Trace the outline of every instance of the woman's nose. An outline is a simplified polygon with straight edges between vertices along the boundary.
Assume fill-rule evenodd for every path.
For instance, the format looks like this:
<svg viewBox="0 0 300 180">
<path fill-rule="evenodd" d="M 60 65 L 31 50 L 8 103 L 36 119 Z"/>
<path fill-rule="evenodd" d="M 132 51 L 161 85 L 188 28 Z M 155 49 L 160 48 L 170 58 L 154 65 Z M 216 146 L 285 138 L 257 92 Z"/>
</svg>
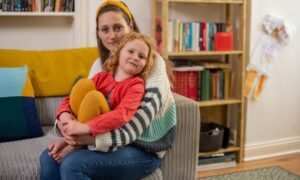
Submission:
<svg viewBox="0 0 300 180">
<path fill-rule="evenodd" d="M 109 33 L 109 38 L 112 39 L 117 39 L 117 37 L 118 37 L 116 32 L 112 31 Z"/>
</svg>

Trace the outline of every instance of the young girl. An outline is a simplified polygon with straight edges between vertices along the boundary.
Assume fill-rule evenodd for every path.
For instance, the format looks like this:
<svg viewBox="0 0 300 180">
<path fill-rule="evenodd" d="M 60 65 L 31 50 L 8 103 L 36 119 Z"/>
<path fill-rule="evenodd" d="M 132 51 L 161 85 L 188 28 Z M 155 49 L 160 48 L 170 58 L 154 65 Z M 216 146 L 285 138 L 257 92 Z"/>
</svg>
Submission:
<svg viewBox="0 0 300 180">
<path fill-rule="evenodd" d="M 70 136 L 78 136 L 88 134 L 96 135 L 105 133 L 122 126 L 130 120 L 136 112 L 139 106 L 145 90 L 145 80 L 150 72 L 153 62 L 153 44 L 149 37 L 133 32 L 125 36 L 112 52 L 108 60 L 104 63 L 103 67 L 104 71 L 97 74 L 91 80 L 87 79 L 80 80 L 73 88 L 70 96 L 64 99 L 58 110 L 57 115 L 58 120 L 62 118 L 71 116 L 73 120 L 67 121 L 64 125 L 64 133 Z M 64 139 L 49 145 L 50 152 L 48 153 L 59 163 L 64 156 L 77 148 L 78 146 L 69 145 Z M 58 154 L 56 150 L 60 150 Z"/>
</svg>

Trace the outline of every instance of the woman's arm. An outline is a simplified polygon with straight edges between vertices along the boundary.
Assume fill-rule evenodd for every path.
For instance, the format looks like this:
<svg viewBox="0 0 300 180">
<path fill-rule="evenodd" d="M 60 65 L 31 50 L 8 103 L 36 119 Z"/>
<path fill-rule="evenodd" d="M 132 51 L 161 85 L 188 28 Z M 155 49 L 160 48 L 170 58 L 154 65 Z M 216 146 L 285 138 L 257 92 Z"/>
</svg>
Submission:
<svg viewBox="0 0 300 180">
<path fill-rule="evenodd" d="M 135 141 L 139 138 L 142 133 L 152 133 L 152 136 L 157 129 L 148 129 L 150 123 L 156 121 L 158 122 L 163 115 L 168 111 L 170 106 L 172 111 L 170 116 L 172 123 L 176 123 L 176 118 L 174 114 L 175 110 L 174 100 L 170 88 L 170 84 L 166 72 L 164 60 L 158 55 L 156 55 L 155 61 L 149 78 L 146 82 L 146 91 L 140 106 L 137 112 L 131 120 L 127 124 L 120 128 L 114 130 L 110 132 L 102 134 L 96 136 L 96 146 L 89 146 L 90 150 L 95 150 L 107 152 L 108 151 L 114 151 L 121 147 L 131 143 Z M 164 127 L 157 127 L 162 129 L 166 127 Z M 172 136 L 170 144 L 173 138 Z M 162 149 L 166 149 L 163 146 Z"/>
</svg>

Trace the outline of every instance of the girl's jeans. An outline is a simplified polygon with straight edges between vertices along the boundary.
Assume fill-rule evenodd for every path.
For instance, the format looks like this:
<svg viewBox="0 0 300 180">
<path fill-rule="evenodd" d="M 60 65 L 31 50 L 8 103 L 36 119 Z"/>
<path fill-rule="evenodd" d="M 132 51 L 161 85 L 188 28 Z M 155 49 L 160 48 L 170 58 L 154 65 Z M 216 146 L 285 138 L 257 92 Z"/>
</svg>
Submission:
<svg viewBox="0 0 300 180">
<path fill-rule="evenodd" d="M 48 156 L 48 149 L 45 150 L 40 157 L 40 161 L 41 169 L 40 174 L 41 180 L 88 180 L 94 179 L 105 180 L 136 180 L 148 175 L 152 172 L 159 166 L 161 161 L 156 154 L 149 152 L 134 146 L 126 146 L 114 152 L 105 152 L 93 151 L 86 149 L 81 149 L 66 155 L 60 164 L 56 163 L 56 162 L 52 157 Z"/>
</svg>

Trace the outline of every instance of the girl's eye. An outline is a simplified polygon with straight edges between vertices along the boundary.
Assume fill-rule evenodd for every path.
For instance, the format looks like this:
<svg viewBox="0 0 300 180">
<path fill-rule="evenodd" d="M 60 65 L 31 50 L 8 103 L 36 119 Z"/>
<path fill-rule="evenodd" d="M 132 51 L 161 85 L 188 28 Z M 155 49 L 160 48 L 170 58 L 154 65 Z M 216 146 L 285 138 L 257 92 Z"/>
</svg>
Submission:
<svg viewBox="0 0 300 180">
<path fill-rule="evenodd" d="M 141 59 L 146 59 L 146 56 L 142 54 L 140 54 L 139 57 Z"/>
<path fill-rule="evenodd" d="M 135 53 L 134 52 L 134 51 L 130 49 L 127 51 L 131 54 Z"/>
</svg>

